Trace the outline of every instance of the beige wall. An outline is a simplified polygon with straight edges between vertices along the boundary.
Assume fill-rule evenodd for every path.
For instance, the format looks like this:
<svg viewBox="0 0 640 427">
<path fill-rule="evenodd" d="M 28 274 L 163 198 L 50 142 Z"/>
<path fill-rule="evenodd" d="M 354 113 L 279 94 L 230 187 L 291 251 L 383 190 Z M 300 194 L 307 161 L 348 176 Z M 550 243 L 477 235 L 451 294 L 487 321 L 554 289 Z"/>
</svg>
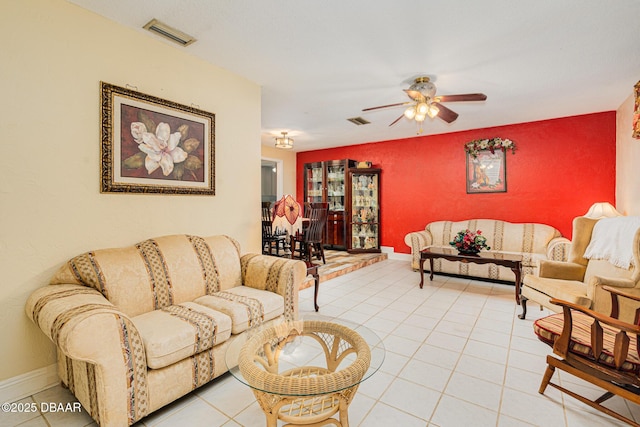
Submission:
<svg viewBox="0 0 640 427">
<path fill-rule="evenodd" d="M 626 215 L 640 215 L 640 175 L 638 172 L 638 163 L 640 160 L 640 139 L 636 139 L 632 137 L 633 130 L 632 125 L 634 105 L 634 98 L 632 93 L 618 109 L 616 117 L 617 122 L 616 129 L 616 206 L 619 211 Z"/>
<path fill-rule="evenodd" d="M 66 259 L 90 249 L 129 245 L 149 237 L 177 233 L 189 233 L 201 235 L 227 234 L 239 239 L 244 252 L 260 250 L 259 210 L 260 190 L 260 86 L 188 55 L 188 50 L 159 40 L 146 32 L 127 29 L 62 0 L 2 1 L 0 8 L 0 37 L 3 41 L 0 70 L 0 124 L 2 147 L 0 158 L 0 262 L 2 274 L 0 285 L 0 381 L 52 364 L 55 360 L 52 345 L 24 314 L 24 302 L 33 290 L 46 284 L 49 277 Z M 134 85 L 138 91 L 188 105 L 194 104 L 216 114 L 216 196 L 186 196 L 99 194 L 100 152 L 99 84 L 101 80 L 120 86 Z"/>
<path fill-rule="evenodd" d="M 283 164 L 283 195 L 291 194 L 295 197 L 296 193 L 296 153 L 290 151 L 264 145 L 261 146 L 262 154 L 262 158 L 272 160 L 282 160 Z"/>
</svg>

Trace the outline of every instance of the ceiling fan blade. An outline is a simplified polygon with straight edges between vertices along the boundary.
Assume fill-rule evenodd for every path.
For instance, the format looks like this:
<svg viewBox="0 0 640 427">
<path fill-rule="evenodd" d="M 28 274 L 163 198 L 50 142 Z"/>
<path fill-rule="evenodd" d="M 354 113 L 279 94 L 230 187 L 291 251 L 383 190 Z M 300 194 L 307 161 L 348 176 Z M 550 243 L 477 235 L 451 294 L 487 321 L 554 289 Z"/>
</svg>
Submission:
<svg viewBox="0 0 640 427">
<path fill-rule="evenodd" d="M 390 127 L 394 125 L 404 117 L 404 114 L 401 115 L 388 126 Z"/>
<path fill-rule="evenodd" d="M 473 93 L 471 94 L 445 95 L 441 95 L 436 97 L 437 102 L 449 102 L 470 101 L 483 101 L 487 99 L 487 95 L 480 93 Z"/>
<path fill-rule="evenodd" d="M 457 119 L 458 115 L 459 114 L 455 112 L 441 104 L 437 102 L 435 102 L 432 104 L 438 107 L 439 111 L 437 115 L 439 117 L 448 123 L 451 123 Z"/>
<path fill-rule="evenodd" d="M 403 103 L 398 103 L 380 106 L 367 108 L 366 108 L 361 111 L 369 111 L 386 108 L 400 106 L 411 104 L 410 102 L 401 102 Z"/>
</svg>

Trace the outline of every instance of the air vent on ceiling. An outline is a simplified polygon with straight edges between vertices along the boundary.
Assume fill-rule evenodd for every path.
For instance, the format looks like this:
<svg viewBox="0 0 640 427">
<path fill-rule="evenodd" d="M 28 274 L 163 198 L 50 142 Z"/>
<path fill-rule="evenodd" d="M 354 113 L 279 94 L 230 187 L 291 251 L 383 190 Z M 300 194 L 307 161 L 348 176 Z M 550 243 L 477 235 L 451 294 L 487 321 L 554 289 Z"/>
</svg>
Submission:
<svg viewBox="0 0 640 427">
<path fill-rule="evenodd" d="M 351 118 L 348 118 L 347 120 L 359 126 L 369 124 L 370 122 L 365 119 L 361 117 L 355 117 Z"/>
<path fill-rule="evenodd" d="M 151 19 L 143 28 L 155 33 L 182 46 L 187 46 L 196 41 L 197 40 L 193 37 L 176 29 L 169 26 L 161 22 L 156 19 Z"/>
</svg>

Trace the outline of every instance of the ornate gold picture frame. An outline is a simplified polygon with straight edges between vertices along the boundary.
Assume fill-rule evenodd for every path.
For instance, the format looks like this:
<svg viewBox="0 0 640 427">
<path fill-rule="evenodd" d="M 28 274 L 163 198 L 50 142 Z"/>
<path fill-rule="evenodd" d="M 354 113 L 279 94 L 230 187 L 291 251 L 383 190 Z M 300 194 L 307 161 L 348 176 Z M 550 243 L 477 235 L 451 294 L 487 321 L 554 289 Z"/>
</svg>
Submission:
<svg viewBox="0 0 640 427">
<path fill-rule="evenodd" d="M 640 80 L 634 87 L 635 103 L 633 117 L 633 135 L 632 133 L 633 138 L 640 139 Z"/>
<path fill-rule="evenodd" d="M 211 113 L 101 81 L 101 193 L 147 193 L 215 195 L 215 115 Z"/>
</svg>

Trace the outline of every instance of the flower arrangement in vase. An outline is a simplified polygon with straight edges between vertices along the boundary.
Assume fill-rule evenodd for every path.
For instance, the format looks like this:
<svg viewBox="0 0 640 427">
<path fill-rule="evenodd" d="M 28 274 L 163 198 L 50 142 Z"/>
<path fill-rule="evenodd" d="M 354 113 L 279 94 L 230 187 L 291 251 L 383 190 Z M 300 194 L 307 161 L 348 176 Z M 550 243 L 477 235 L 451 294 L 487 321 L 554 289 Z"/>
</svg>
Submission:
<svg viewBox="0 0 640 427">
<path fill-rule="evenodd" d="M 460 254 L 478 254 L 483 249 L 490 250 L 490 247 L 487 245 L 485 237 L 481 235 L 482 233 L 480 230 L 474 231 L 467 229 L 457 233 L 453 240 L 449 244 L 457 249 Z"/>
</svg>

